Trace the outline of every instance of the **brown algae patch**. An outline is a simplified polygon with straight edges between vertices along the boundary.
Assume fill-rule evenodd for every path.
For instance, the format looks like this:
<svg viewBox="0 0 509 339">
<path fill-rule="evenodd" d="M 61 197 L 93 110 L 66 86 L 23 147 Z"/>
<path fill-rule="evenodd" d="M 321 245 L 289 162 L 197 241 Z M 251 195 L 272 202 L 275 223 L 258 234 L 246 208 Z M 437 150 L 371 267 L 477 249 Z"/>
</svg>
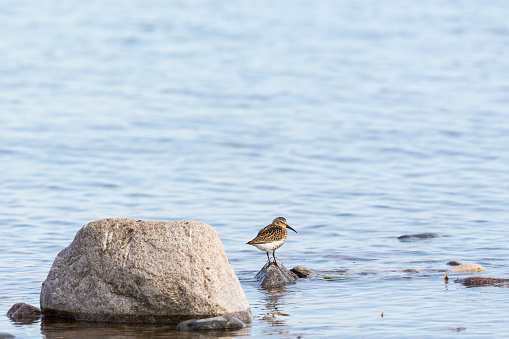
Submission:
<svg viewBox="0 0 509 339">
<path fill-rule="evenodd" d="M 468 287 L 489 286 L 495 286 L 499 287 L 504 286 L 509 286 L 509 279 L 498 278 L 482 277 L 477 276 L 473 277 L 470 277 L 462 279 L 456 279 L 455 282 L 463 284 L 463 285 Z"/>
</svg>

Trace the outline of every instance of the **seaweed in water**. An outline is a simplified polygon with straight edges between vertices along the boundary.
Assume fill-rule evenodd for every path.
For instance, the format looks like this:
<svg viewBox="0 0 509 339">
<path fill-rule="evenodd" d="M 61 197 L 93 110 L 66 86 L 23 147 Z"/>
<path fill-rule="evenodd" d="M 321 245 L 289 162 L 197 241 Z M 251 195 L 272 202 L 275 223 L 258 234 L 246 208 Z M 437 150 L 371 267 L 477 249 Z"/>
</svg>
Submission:
<svg viewBox="0 0 509 339">
<path fill-rule="evenodd" d="M 438 237 L 438 235 L 434 233 L 420 233 L 422 234 L 407 235 L 403 235 L 398 237 L 398 240 L 406 242 L 407 241 L 413 241 L 417 240 L 428 239 Z"/>
<path fill-rule="evenodd" d="M 463 279 L 456 279 L 455 282 L 457 283 L 461 283 L 465 286 L 469 287 L 484 286 L 508 286 L 509 284 L 509 279 L 498 278 L 482 277 L 477 276 L 475 277 L 470 277 Z"/>
</svg>

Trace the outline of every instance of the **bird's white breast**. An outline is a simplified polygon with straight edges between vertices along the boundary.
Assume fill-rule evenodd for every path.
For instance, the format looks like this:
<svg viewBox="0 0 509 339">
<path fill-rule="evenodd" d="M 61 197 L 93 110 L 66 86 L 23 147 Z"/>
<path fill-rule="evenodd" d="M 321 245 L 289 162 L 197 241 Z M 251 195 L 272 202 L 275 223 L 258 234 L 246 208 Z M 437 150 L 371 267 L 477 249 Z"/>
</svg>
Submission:
<svg viewBox="0 0 509 339">
<path fill-rule="evenodd" d="M 277 249 L 282 246 L 285 242 L 286 239 L 276 241 L 267 243 L 251 244 L 254 246 L 263 251 L 267 252 L 271 252 L 276 249 Z"/>
</svg>

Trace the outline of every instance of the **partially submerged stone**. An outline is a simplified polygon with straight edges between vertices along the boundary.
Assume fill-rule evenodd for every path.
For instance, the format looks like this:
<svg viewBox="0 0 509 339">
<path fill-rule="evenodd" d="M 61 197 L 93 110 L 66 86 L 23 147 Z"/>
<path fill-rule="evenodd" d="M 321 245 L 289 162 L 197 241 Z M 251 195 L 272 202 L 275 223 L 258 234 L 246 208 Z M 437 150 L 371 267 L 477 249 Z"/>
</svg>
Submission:
<svg viewBox="0 0 509 339">
<path fill-rule="evenodd" d="M 278 260 L 276 260 L 277 265 L 272 262 L 270 266 L 268 261 L 261 270 L 256 274 L 255 279 L 261 281 L 261 286 L 264 288 L 271 288 L 280 287 L 291 284 L 294 284 L 298 278 L 296 275 L 284 267 L 284 265 Z"/>
<path fill-rule="evenodd" d="M 438 237 L 438 235 L 434 233 L 422 233 L 418 234 L 408 235 L 403 235 L 398 237 L 398 240 L 405 242 L 427 239 Z"/>
<path fill-rule="evenodd" d="M 0 332 L 0 339 L 10 339 L 15 338 L 15 336 L 11 334 L 2 332 L 1 334 Z"/>
<path fill-rule="evenodd" d="M 315 273 L 311 270 L 302 266 L 297 266 L 293 268 L 290 271 L 297 275 L 300 278 L 306 278 L 314 274 Z"/>
<path fill-rule="evenodd" d="M 470 277 L 463 279 L 456 279 L 455 282 L 460 283 L 461 283 L 465 286 L 469 287 L 478 286 L 508 286 L 509 284 L 509 279 L 495 278 L 484 277 L 480 277 L 476 276 L 478 277 Z"/>
<path fill-rule="evenodd" d="M 59 253 L 55 260 L 41 291 L 41 309 L 45 316 L 62 316 L 80 320 L 119 322 L 174 323 L 193 318 L 206 318 L 223 315 L 236 317 L 247 323 L 251 323 L 251 313 L 247 299 L 233 269 L 229 264 L 220 239 L 212 227 L 202 222 L 189 220 L 169 221 L 158 221 L 114 218 L 92 222 L 84 226 L 77 234 L 72 244 Z"/>
<path fill-rule="evenodd" d="M 10 319 L 16 322 L 27 323 L 31 323 L 40 318 L 41 317 L 41 313 L 40 309 L 31 305 L 24 303 L 16 303 L 8 310 L 7 315 Z"/>
<path fill-rule="evenodd" d="M 462 264 L 456 261 L 449 261 L 447 264 L 447 265 L 452 266 L 458 266 Z"/>
<path fill-rule="evenodd" d="M 187 331 L 210 330 L 227 330 L 244 328 L 245 324 L 239 319 L 234 317 L 221 316 L 217 317 L 202 319 L 194 319 L 181 322 L 177 326 L 177 331 Z"/>
<path fill-rule="evenodd" d="M 456 266 L 453 270 L 452 268 L 452 272 L 461 273 L 476 273 L 481 272 L 485 270 L 485 268 L 480 265 L 471 263 L 466 263 L 468 264 L 463 264 Z"/>
</svg>

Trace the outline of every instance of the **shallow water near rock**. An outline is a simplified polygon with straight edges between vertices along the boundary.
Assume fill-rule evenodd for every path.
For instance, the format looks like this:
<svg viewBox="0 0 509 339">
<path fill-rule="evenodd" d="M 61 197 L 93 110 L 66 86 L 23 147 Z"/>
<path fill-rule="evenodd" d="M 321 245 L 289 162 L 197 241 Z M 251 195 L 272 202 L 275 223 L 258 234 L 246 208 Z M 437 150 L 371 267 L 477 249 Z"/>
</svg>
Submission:
<svg viewBox="0 0 509 339">
<path fill-rule="evenodd" d="M 450 261 L 480 264 L 487 270 L 475 275 L 509 279 L 509 254 L 507 235 L 509 188 L 509 57 L 508 31 L 509 3 L 468 1 L 387 2 L 367 1 L 227 3 L 216 1 L 201 3 L 127 1 L 121 3 L 49 1 L 32 6 L 10 0 L 1 4 L 0 104 L 0 333 L 10 333 L 20 338 L 92 337 L 118 335 L 127 338 L 183 336 L 172 325 L 144 326 L 37 321 L 29 325 L 12 323 L 4 314 L 17 301 L 38 306 L 40 288 L 57 253 L 70 244 L 77 231 L 89 221 L 112 217 L 167 220 L 197 219 L 215 227 L 252 307 L 253 323 L 245 329 L 209 336 L 350 337 L 493 337 L 507 335 L 509 289 L 505 287 L 466 287 L 453 281 L 473 274 L 451 273 Z M 276 254 L 286 267 L 305 266 L 317 274 L 280 289 L 265 291 L 253 277 L 267 261 L 265 253 L 245 244 L 277 216 L 284 216 L 295 230 Z M 438 237 L 409 242 L 398 241 L 399 236 L 434 232 Z M 449 284 L 444 283 L 444 270 L 449 270 Z"/>
</svg>

